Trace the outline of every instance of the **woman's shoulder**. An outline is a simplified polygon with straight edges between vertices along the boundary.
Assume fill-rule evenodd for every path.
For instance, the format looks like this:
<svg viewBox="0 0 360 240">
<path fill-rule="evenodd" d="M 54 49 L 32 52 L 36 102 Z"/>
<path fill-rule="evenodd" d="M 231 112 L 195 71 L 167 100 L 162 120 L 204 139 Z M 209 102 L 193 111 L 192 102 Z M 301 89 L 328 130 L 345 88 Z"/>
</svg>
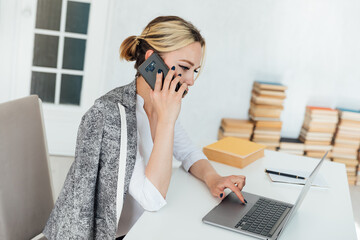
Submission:
<svg viewBox="0 0 360 240">
<path fill-rule="evenodd" d="M 95 101 L 95 106 L 96 104 L 101 105 L 116 105 L 120 103 L 121 104 L 127 107 L 134 105 L 136 101 L 136 84 L 135 80 L 130 83 L 126 85 L 119 87 L 113 89 L 102 96 Z"/>
<path fill-rule="evenodd" d="M 103 116 L 116 113 L 118 112 L 118 104 L 124 105 L 126 107 L 130 107 L 135 106 L 136 102 L 136 87 L 135 80 L 129 84 L 124 86 L 118 87 L 113 89 L 97 99 L 94 103 L 92 107 L 89 109 L 85 115 L 97 115 L 101 114 Z"/>
</svg>

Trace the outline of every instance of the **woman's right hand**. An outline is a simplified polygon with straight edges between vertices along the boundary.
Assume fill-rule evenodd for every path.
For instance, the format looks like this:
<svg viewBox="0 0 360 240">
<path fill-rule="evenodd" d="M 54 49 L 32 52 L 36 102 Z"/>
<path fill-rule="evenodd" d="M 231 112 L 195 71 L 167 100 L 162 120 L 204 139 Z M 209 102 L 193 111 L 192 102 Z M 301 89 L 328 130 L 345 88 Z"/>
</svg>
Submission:
<svg viewBox="0 0 360 240">
<path fill-rule="evenodd" d="M 158 72 L 156 76 L 156 81 L 154 91 L 150 92 L 150 97 L 158 117 L 158 123 L 175 124 L 179 114 L 181 107 L 181 102 L 184 91 L 187 89 L 187 84 L 183 83 L 177 92 L 175 91 L 176 87 L 180 80 L 181 76 L 180 74 L 172 80 L 175 73 L 175 66 L 173 66 L 165 78 L 163 86 L 162 85 L 162 80 L 163 72 Z"/>
</svg>

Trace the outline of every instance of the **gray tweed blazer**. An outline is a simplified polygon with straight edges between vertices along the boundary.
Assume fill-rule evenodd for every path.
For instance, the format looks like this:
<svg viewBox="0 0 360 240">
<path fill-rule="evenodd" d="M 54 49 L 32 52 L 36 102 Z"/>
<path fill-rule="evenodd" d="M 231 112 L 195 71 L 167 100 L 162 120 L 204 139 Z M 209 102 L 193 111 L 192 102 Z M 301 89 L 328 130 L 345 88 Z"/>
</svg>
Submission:
<svg viewBox="0 0 360 240">
<path fill-rule="evenodd" d="M 68 173 L 63 187 L 48 220 L 43 233 L 49 240 L 62 239 L 115 239 L 117 226 L 122 209 L 123 201 L 127 192 L 135 163 L 137 150 L 136 93 L 136 81 L 113 90 L 96 100 L 94 105 L 86 112 L 81 121 L 78 132 L 75 156 L 75 160 Z M 117 197 L 117 193 L 123 194 L 123 198 Z"/>
</svg>

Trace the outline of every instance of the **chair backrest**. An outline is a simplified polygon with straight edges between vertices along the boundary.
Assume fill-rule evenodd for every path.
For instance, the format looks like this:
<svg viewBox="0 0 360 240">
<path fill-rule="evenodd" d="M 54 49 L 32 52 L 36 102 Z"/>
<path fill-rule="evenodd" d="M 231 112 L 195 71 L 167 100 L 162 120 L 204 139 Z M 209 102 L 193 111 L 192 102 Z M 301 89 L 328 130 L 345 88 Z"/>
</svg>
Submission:
<svg viewBox="0 0 360 240">
<path fill-rule="evenodd" d="M 25 239 L 30 239 L 41 233 L 44 227 L 54 205 L 48 161 L 48 156 L 45 133 L 42 114 L 41 102 L 36 95 L 0 104 L 0 239 L 18 240 Z"/>
</svg>

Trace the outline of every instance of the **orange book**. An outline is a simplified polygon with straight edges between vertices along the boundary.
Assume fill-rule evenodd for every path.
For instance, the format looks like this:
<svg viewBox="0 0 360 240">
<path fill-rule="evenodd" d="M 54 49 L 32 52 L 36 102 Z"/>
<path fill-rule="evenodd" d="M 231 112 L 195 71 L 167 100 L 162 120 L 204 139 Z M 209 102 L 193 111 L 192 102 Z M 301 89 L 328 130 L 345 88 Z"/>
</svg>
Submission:
<svg viewBox="0 0 360 240">
<path fill-rule="evenodd" d="M 330 116 L 338 117 L 338 111 L 335 109 L 330 108 L 326 107 L 308 106 L 306 106 L 306 112 L 310 114 L 311 115 L 323 116 L 327 116 L 332 117 Z"/>
<path fill-rule="evenodd" d="M 232 166 L 240 168 L 243 168 L 249 164 L 260 158 L 264 156 L 264 150 L 266 146 L 245 140 L 238 138 L 230 137 L 226 137 L 214 143 L 204 147 L 203 150 L 204 154 L 206 155 L 208 159 L 214 161 Z"/>
<path fill-rule="evenodd" d="M 271 128 L 277 128 L 281 129 L 282 125 L 282 122 L 280 121 L 271 121 L 273 122 L 265 121 L 257 121 L 255 125 L 257 129 L 258 127 Z"/>
<path fill-rule="evenodd" d="M 326 107 L 309 106 L 306 107 L 310 110 L 316 110 L 325 111 L 323 110 L 328 111 L 338 112 L 336 111 L 338 110 L 330 108 Z"/>
</svg>

